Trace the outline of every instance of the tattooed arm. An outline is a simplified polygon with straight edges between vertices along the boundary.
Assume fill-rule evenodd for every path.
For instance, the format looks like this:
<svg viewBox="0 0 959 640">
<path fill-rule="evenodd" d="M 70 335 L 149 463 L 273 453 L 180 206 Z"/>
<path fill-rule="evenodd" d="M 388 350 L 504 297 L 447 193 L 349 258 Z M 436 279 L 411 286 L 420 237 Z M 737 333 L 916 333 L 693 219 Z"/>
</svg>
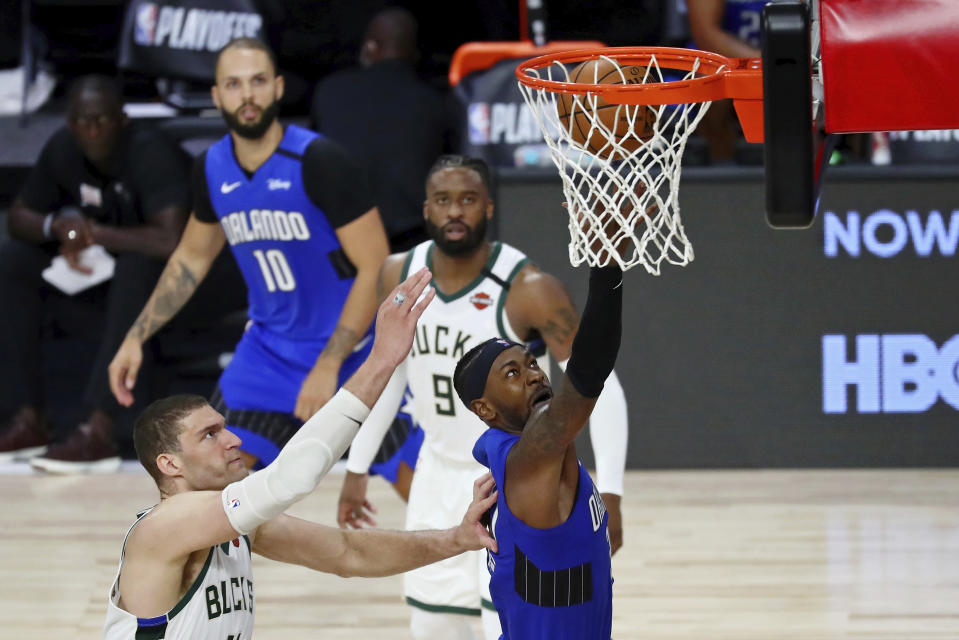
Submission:
<svg viewBox="0 0 959 640">
<path fill-rule="evenodd" d="M 513 329 L 524 339 L 528 338 L 531 332 L 538 331 L 553 357 L 560 363 L 569 358 L 574 337 L 579 324 L 579 315 L 568 293 L 562 283 L 554 276 L 541 270 L 530 263 L 521 270 L 512 283 L 506 302 L 507 316 Z"/>
<path fill-rule="evenodd" d="M 121 405 L 130 406 L 133 402 L 132 391 L 142 359 L 142 345 L 179 311 L 192 295 L 209 270 L 225 243 L 225 237 L 219 224 L 211 224 L 199 221 L 194 214 L 190 218 L 179 244 L 170 257 L 149 300 L 128 333 L 108 369 L 111 390 Z"/>
<path fill-rule="evenodd" d="M 529 265 L 515 279 L 506 302 L 506 309 L 511 324 L 520 336 L 527 337 L 531 330 L 537 330 L 561 368 L 565 370 L 565 364 L 571 353 L 573 341 L 580 323 L 579 315 L 562 283 L 557 278 Z M 609 511 L 609 530 L 612 552 L 616 552 L 622 544 L 623 536 L 621 501 L 628 435 L 628 417 L 626 397 L 614 371 L 607 379 L 602 392 L 592 408 L 589 423 L 590 437 L 596 464 L 596 484 Z M 576 458 L 574 445 L 570 445 L 572 452 L 570 459 Z M 548 433 L 548 441 L 555 442 L 553 435 Z"/>
</svg>

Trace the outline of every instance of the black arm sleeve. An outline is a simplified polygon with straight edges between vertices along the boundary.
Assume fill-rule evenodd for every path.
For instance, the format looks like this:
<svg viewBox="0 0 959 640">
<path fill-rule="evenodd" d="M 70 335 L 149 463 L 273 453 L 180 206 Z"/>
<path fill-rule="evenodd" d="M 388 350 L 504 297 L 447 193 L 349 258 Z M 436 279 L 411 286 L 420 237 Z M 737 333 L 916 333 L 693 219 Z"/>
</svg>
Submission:
<svg viewBox="0 0 959 640">
<path fill-rule="evenodd" d="M 585 397 L 599 397 L 605 382 L 614 366 L 621 340 L 622 322 L 622 271 L 617 266 L 591 267 L 587 301 L 576 337 L 573 342 L 571 355 L 566 371 L 566 375 L 576 390 Z"/>
<path fill-rule="evenodd" d="M 218 221 L 210 199 L 208 182 L 206 176 L 205 168 L 206 150 L 196 157 L 193 164 L 191 177 L 193 197 L 193 211 L 197 219 L 202 222 L 209 223 L 215 223 Z"/>
<path fill-rule="evenodd" d="M 375 206 L 370 196 L 371 192 L 363 169 L 341 146 L 327 138 L 319 138 L 310 143 L 304 153 L 302 167 L 302 177 L 305 191 L 312 202 L 323 211 L 334 229 L 341 227 L 360 217 Z"/>
</svg>

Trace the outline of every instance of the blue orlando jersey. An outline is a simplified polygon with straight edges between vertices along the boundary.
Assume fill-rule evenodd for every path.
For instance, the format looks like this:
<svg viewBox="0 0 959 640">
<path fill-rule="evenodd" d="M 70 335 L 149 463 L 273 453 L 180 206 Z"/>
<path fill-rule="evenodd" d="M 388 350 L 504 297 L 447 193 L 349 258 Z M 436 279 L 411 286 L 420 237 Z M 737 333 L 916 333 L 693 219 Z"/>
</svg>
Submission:
<svg viewBox="0 0 959 640">
<path fill-rule="evenodd" d="M 767 4 L 768 0 L 725 0 L 725 9 L 722 21 L 722 29 L 754 47 L 760 47 L 760 36 L 761 14 L 763 6 Z"/>
<path fill-rule="evenodd" d="M 345 255 L 326 214 L 307 196 L 302 177 L 302 159 L 307 146 L 320 135 L 289 124 L 276 151 L 251 177 L 237 163 L 229 134 L 209 148 L 205 157 L 205 172 L 210 202 L 247 284 L 250 318 L 271 332 L 295 340 L 327 340 L 332 334 L 354 280 L 350 265 L 344 265 Z"/>
<path fill-rule="evenodd" d="M 491 573 L 490 592 L 502 626 L 502 640 L 609 640 L 611 636 L 612 604 L 612 580 L 606 508 L 588 473 L 580 463 L 576 501 L 567 520 L 559 526 L 549 529 L 536 529 L 524 523 L 511 513 L 502 490 L 490 514 L 490 530 L 498 545 L 498 553 L 488 552 L 488 567 Z M 520 436 L 490 427 L 477 441 L 473 450 L 474 458 L 491 470 L 497 487 L 505 487 L 505 468 L 507 455 Z"/>
</svg>

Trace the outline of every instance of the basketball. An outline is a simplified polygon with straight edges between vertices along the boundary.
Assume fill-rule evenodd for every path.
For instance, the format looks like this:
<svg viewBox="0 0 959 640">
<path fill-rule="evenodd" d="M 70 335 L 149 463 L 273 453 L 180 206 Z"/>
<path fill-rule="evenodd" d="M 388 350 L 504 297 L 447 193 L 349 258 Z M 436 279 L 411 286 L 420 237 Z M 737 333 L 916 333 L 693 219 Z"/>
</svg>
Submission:
<svg viewBox="0 0 959 640">
<path fill-rule="evenodd" d="M 617 105 L 607 103 L 602 97 L 598 97 L 595 108 L 596 126 L 591 125 L 592 114 L 588 113 L 591 102 L 586 102 L 586 96 L 570 94 L 558 94 L 556 102 L 557 112 L 561 126 L 568 132 L 574 144 L 595 155 L 613 156 L 613 149 L 609 143 L 616 143 L 628 152 L 634 151 L 653 136 L 656 119 L 656 111 L 644 105 Z M 619 66 L 611 60 L 601 58 L 586 61 L 578 65 L 569 76 L 569 82 L 585 84 L 638 84 L 643 83 L 647 68 L 639 66 Z"/>
</svg>

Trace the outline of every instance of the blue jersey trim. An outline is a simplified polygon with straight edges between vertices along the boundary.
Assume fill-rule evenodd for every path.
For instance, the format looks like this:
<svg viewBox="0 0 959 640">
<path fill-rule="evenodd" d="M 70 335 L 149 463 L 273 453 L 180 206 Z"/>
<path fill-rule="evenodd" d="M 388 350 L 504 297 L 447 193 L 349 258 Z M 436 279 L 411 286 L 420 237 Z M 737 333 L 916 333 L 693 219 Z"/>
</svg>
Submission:
<svg viewBox="0 0 959 640">
<path fill-rule="evenodd" d="M 133 640 L 163 640 L 166 635 L 168 623 L 166 615 L 153 618 L 137 618 L 137 629 Z"/>
</svg>

